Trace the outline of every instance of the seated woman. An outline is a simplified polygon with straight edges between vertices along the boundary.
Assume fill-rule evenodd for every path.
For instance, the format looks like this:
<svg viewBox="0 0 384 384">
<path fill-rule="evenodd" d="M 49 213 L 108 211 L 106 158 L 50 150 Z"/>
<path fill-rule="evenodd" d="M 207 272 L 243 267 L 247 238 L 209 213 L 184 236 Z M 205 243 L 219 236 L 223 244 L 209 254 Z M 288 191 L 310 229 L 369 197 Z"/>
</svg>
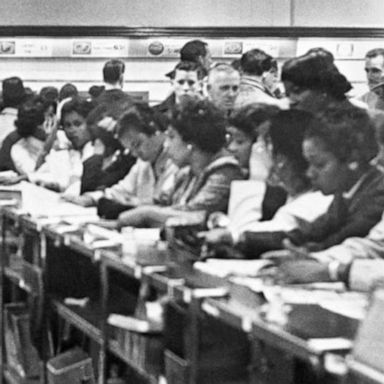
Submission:
<svg viewBox="0 0 384 384">
<path fill-rule="evenodd" d="M 8 135 L 4 141 L 0 153 L 0 158 L 1 170 L 14 170 L 21 175 L 24 175 L 35 170 L 37 160 L 43 151 L 46 135 L 43 128 L 44 118 L 44 110 L 41 98 L 37 97 L 20 105 L 18 109 L 17 118 L 15 122 L 16 130 Z"/>
<path fill-rule="evenodd" d="M 308 172 L 314 186 L 319 188 L 325 194 L 331 194 L 336 195 L 327 213 L 311 224 L 298 230 L 286 234 L 299 249 L 292 247 L 291 251 L 279 256 L 295 258 L 298 253 L 301 259 L 306 255 L 312 258 L 305 260 L 286 261 L 282 265 L 280 271 L 282 275 L 287 275 L 286 280 L 292 282 L 306 282 L 338 279 L 338 275 L 343 273 L 338 266 L 344 267 L 349 265 L 353 257 L 348 253 L 363 254 L 360 247 L 364 242 L 359 241 L 347 251 L 353 239 L 347 239 L 356 236 L 360 238 L 366 236 L 372 227 L 370 235 L 375 240 L 380 232 L 380 224 L 376 225 L 382 216 L 384 208 L 384 178 L 382 172 L 370 164 L 370 160 L 376 155 L 377 147 L 373 126 L 366 112 L 359 108 L 329 110 L 318 119 L 316 123 L 309 126 L 303 146 L 305 155 L 310 165 Z M 366 244 L 374 244 L 367 238 Z M 346 239 L 345 245 L 339 243 Z M 333 260 L 335 254 L 339 255 Z"/>
<path fill-rule="evenodd" d="M 131 153 L 138 158 L 135 164 L 121 181 L 102 191 L 88 192 L 74 201 L 84 206 L 91 206 L 100 203 L 111 206 L 106 211 L 113 208 L 114 213 L 103 212 L 103 216 L 115 219 L 120 211 L 144 204 L 150 204 L 163 198 L 167 199 L 167 191 L 173 188 L 175 175 L 178 170 L 170 158 L 168 150 L 164 145 L 166 125 L 162 117 L 156 114 L 153 109 L 146 104 L 137 103 L 128 110 L 119 121 L 117 131 L 118 138 L 124 148 L 130 149 Z M 112 204 L 106 204 L 105 198 Z"/>
<path fill-rule="evenodd" d="M 248 195 L 241 197 L 243 204 L 239 202 L 237 196 L 234 196 L 232 191 L 229 204 L 230 210 L 227 214 L 231 215 L 233 206 L 240 204 L 238 211 L 242 209 L 247 209 L 247 215 L 242 220 L 243 223 L 262 220 L 269 220 L 275 213 L 277 209 L 285 203 L 287 196 L 285 190 L 279 186 L 274 186 L 265 182 L 272 163 L 270 152 L 268 148 L 267 135 L 269 120 L 279 112 L 278 107 L 272 105 L 262 104 L 251 104 L 239 110 L 229 121 L 229 125 L 227 129 L 228 149 L 238 161 L 249 181 L 242 181 L 240 185 L 231 185 L 234 190 L 238 188 L 250 190 Z M 251 203 L 253 207 L 249 209 Z"/>
<path fill-rule="evenodd" d="M 298 230 L 293 231 L 287 234 L 293 243 L 304 247 L 309 250 L 321 250 L 340 243 L 345 239 L 352 236 L 366 236 L 371 228 L 380 220 L 384 207 L 384 178 L 382 172 L 370 164 L 377 152 L 377 146 L 374 127 L 366 111 L 355 107 L 348 108 L 333 108 L 326 111 L 308 126 L 303 145 L 304 155 L 309 163 L 308 175 L 314 187 L 319 189 L 326 195 L 334 195 L 333 201 L 327 213 L 311 224 Z"/>
<path fill-rule="evenodd" d="M 157 227 L 163 225 L 169 217 L 188 216 L 187 212 L 202 211 L 207 214 L 216 211 L 226 212 L 228 204 L 230 185 L 232 181 L 243 178 L 240 167 L 235 159 L 227 154 L 224 148 L 225 144 L 226 122 L 220 111 L 207 101 L 190 100 L 184 105 L 174 110 L 168 132 L 168 146 L 170 155 L 176 164 L 183 169 L 183 173 L 177 181 L 168 207 L 154 206 L 146 206 L 122 213 L 119 217 L 119 226 Z"/>
<path fill-rule="evenodd" d="M 125 177 L 137 160 L 131 153 L 122 146 L 118 139 L 114 137 L 114 132 L 107 129 L 101 126 L 96 126 L 92 131 L 94 146 L 94 155 L 83 162 L 83 172 L 81 180 L 81 194 L 92 191 L 98 190 L 102 190 L 115 184 Z"/>
<path fill-rule="evenodd" d="M 67 138 L 71 144 L 71 148 L 65 149 L 54 149 L 50 150 L 42 165 L 37 171 L 28 173 L 27 177 L 30 181 L 35 183 L 57 191 L 64 192 L 70 195 L 78 195 L 80 192 L 80 181 L 83 170 L 83 162 L 88 158 L 93 155 L 93 146 L 90 133 L 87 128 L 86 123 L 86 118 L 88 114 L 93 108 L 94 104 L 82 98 L 73 98 L 63 106 L 61 118 L 61 124 Z"/>
<path fill-rule="evenodd" d="M 227 229 L 213 229 L 205 234 L 205 242 L 211 246 L 223 243 L 238 246 L 248 256 L 256 256 L 259 251 L 261 237 L 257 235 L 265 232 L 288 231 L 298 227 L 303 222 L 310 222 L 325 213 L 331 201 L 330 197 L 324 196 L 321 192 L 313 190 L 309 179 L 306 175 L 308 164 L 303 155 L 302 146 L 305 130 L 315 118 L 305 111 L 290 110 L 280 112 L 270 120 L 269 135 L 272 144 L 273 164 L 270 178 L 276 184 L 280 185 L 286 190 L 288 197 L 286 204 L 279 208 L 271 220 L 255 222 L 250 223 L 239 232 L 234 224 L 230 223 Z"/>
</svg>

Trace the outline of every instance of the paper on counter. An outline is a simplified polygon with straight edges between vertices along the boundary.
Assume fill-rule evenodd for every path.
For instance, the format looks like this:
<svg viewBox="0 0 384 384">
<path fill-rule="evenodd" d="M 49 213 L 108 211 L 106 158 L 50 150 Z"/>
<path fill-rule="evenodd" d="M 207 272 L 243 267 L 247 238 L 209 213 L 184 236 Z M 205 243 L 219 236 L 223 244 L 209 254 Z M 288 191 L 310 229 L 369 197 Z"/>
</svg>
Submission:
<svg viewBox="0 0 384 384">
<path fill-rule="evenodd" d="M 243 260 L 213 259 L 209 259 L 205 262 L 197 262 L 194 264 L 194 268 L 202 272 L 216 276 L 220 277 L 237 276 L 255 276 L 259 275 L 262 269 L 271 265 L 272 265 L 272 262 L 268 260 Z"/>
<path fill-rule="evenodd" d="M 353 344 L 352 340 L 344 339 L 346 338 L 337 337 L 335 338 L 314 338 L 310 339 L 307 341 L 309 346 L 314 349 L 321 352 L 325 351 L 338 350 L 349 350 L 352 348 Z"/>
</svg>

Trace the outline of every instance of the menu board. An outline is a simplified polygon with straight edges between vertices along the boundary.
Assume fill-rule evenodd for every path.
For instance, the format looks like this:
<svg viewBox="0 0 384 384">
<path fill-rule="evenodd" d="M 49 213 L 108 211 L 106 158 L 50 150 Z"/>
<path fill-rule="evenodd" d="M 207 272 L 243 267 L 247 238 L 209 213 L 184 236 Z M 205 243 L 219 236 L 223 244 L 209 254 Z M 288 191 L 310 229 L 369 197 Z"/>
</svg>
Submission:
<svg viewBox="0 0 384 384">
<path fill-rule="evenodd" d="M 29 39 L 23 38 L 25 39 L 0 39 L 0 56 L 17 57 L 52 57 L 53 39 Z"/>
<path fill-rule="evenodd" d="M 116 39 L 77 39 L 72 41 L 71 52 L 71 56 L 76 57 L 128 57 L 128 40 Z"/>
</svg>

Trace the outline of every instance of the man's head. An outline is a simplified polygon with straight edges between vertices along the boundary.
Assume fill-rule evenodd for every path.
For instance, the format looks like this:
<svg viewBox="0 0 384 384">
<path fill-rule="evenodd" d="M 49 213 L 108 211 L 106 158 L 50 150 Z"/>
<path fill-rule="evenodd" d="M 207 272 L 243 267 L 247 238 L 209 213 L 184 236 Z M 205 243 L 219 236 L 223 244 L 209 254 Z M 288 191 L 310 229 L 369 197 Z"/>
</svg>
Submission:
<svg viewBox="0 0 384 384">
<path fill-rule="evenodd" d="M 192 61 L 201 64 L 204 69 L 208 71 L 211 64 L 211 54 L 208 47 L 208 44 L 200 40 L 195 40 L 187 42 L 181 49 L 180 52 L 180 61 Z"/>
<path fill-rule="evenodd" d="M 26 96 L 24 86 L 22 80 L 18 77 L 12 77 L 3 80 L 2 87 L 2 92 L 3 102 L 5 107 L 12 107 L 16 108 L 24 101 Z"/>
<path fill-rule="evenodd" d="M 365 69 L 367 77 L 368 85 L 369 89 L 371 90 L 381 83 L 384 83 L 384 48 L 377 48 L 371 50 L 367 52 L 365 59 Z"/>
<path fill-rule="evenodd" d="M 216 65 L 209 71 L 207 89 L 209 98 L 216 107 L 224 111 L 228 111 L 232 109 L 236 98 L 239 92 L 240 78 L 240 73 L 229 64 L 224 63 L 220 63 Z"/>
<path fill-rule="evenodd" d="M 187 61 L 180 61 L 176 66 L 172 73 L 172 77 L 171 79 L 174 92 L 176 99 L 176 104 L 179 104 L 183 98 L 188 97 L 192 97 L 199 96 L 202 90 L 202 81 L 204 77 L 204 70 L 201 65 L 195 62 Z"/>
<path fill-rule="evenodd" d="M 103 68 L 103 79 L 105 83 L 114 86 L 118 86 L 122 88 L 124 79 L 125 65 L 123 61 L 117 59 L 113 59 L 106 62 Z"/>
<path fill-rule="evenodd" d="M 243 54 L 240 60 L 240 66 L 242 71 L 245 75 L 258 76 L 262 76 L 264 72 L 270 71 L 273 67 L 274 58 L 263 51 L 259 49 L 254 49 L 249 51 L 248 51 Z"/>
</svg>

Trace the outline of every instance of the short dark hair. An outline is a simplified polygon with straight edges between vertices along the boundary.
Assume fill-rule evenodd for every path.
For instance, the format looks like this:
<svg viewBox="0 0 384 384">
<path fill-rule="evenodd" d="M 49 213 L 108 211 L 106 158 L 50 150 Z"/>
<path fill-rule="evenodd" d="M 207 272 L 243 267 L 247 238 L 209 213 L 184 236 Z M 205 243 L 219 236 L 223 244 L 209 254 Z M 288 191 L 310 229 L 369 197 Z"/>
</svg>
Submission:
<svg viewBox="0 0 384 384">
<path fill-rule="evenodd" d="M 199 62 L 199 57 L 205 57 L 207 53 L 207 48 L 208 44 L 200 40 L 193 40 L 188 42 L 181 48 L 180 53 L 180 60 L 183 61 L 188 61 Z"/>
<path fill-rule="evenodd" d="M 167 129 L 167 125 L 168 121 L 164 115 L 158 113 L 146 103 L 134 103 L 123 115 L 119 120 L 117 130 L 117 134 L 119 138 L 126 132 L 132 129 L 145 134 L 148 136 L 154 135 L 157 131 L 164 131 Z"/>
<path fill-rule="evenodd" d="M 11 77 L 3 80 L 2 85 L 2 93 L 3 103 L 4 107 L 13 107 L 17 108 L 21 103 L 25 101 L 26 95 L 24 87 L 23 82 L 19 77 Z"/>
<path fill-rule="evenodd" d="M 199 80 L 201 80 L 205 77 L 207 73 L 200 63 L 191 61 L 181 61 L 176 64 L 174 70 L 169 73 L 169 78 L 174 79 L 176 74 L 176 70 L 185 71 L 190 72 L 188 71 L 192 71 L 197 72 L 197 76 Z"/>
<path fill-rule="evenodd" d="M 334 58 L 333 54 L 329 51 L 321 47 L 313 47 L 307 51 L 306 55 L 310 55 L 323 57 L 329 64 L 333 64 L 334 62 Z"/>
<path fill-rule="evenodd" d="M 73 98 L 64 104 L 61 111 L 61 124 L 63 124 L 64 120 L 66 114 L 73 112 L 77 112 L 80 115 L 86 119 L 88 115 L 95 106 L 95 103 L 84 98 L 80 97 L 73 97 Z"/>
<path fill-rule="evenodd" d="M 190 99 L 173 110 L 172 116 L 170 124 L 179 134 L 184 142 L 195 145 L 201 150 L 208 153 L 216 153 L 225 146 L 226 140 L 226 121 L 221 111 L 207 100 Z"/>
<path fill-rule="evenodd" d="M 18 134 L 22 137 L 28 137 L 34 134 L 37 128 L 43 123 L 45 118 L 44 113 L 44 105 L 43 100 L 39 97 L 35 97 L 21 104 L 18 109 L 17 118 L 15 122 L 16 130 Z"/>
<path fill-rule="evenodd" d="M 240 130 L 255 141 L 258 135 L 258 127 L 263 123 L 269 120 L 281 110 L 277 106 L 266 104 L 259 103 L 257 104 L 251 104 L 244 107 L 238 110 L 229 120 L 229 124 Z"/>
<path fill-rule="evenodd" d="M 384 58 L 384 48 L 376 48 L 368 51 L 365 56 L 367 58 L 373 58 L 379 56 L 383 56 Z"/>
<path fill-rule="evenodd" d="M 334 64 L 326 57 L 322 55 L 306 54 L 289 60 L 284 63 L 282 70 L 282 81 L 289 81 L 298 86 L 309 89 L 319 90 L 328 94 L 338 100 L 342 100 L 346 98 L 345 94 L 353 88 L 344 75 L 342 75 Z"/>
<path fill-rule="evenodd" d="M 366 111 L 360 108 L 352 106 L 348 107 L 330 107 L 320 114 L 308 125 L 305 138 L 318 138 L 323 144 L 326 150 L 332 153 L 338 159 L 343 162 L 356 161 L 362 166 L 368 166 L 369 162 L 377 153 L 378 147 L 375 135 L 375 127 L 370 117 Z"/>
<path fill-rule="evenodd" d="M 254 49 L 249 51 L 248 51 L 243 54 L 240 60 L 240 66 L 242 71 L 246 74 L 260 76 L 265 72 L 270 70 L 272 67 L 272 62 L 274 59 L 270 55 L 259 49 Z"/>
<path fill-rule="evenodd" d="M 56 87 L 48 86 L 47 87 L 43 87 L 40 91 L 39 95 L 46 101 L 57 101 L 59 94 L 59 92 L 57 88 Z"/>
<path fill-rule="evenodd" d="M 100 86 L 94 85 L 89 88 L 88 92 L 91 97 L 95 98 L 99 97 L 101 93 L 105 90 L 105 86 Z"/>
<path fill-rule="evenodd" d="M 118 59 L 113 59 L 106 62 L 103 68 L 103 79 L 105 83 L 112 84 L 116 84 L 121 78 L 125 71 L 125 65 L 123 61 Z"/>
<path fill-rule="evenodd" d="M 70 83 L 66 83 L 66 84 L 62 86 L 59 92 L 59 96 L 58 97 L 60 101 L 70 97 L 74 97 L 78 95 L 78 90 L 76 86 L 74 84 Z"/>
</svg>

